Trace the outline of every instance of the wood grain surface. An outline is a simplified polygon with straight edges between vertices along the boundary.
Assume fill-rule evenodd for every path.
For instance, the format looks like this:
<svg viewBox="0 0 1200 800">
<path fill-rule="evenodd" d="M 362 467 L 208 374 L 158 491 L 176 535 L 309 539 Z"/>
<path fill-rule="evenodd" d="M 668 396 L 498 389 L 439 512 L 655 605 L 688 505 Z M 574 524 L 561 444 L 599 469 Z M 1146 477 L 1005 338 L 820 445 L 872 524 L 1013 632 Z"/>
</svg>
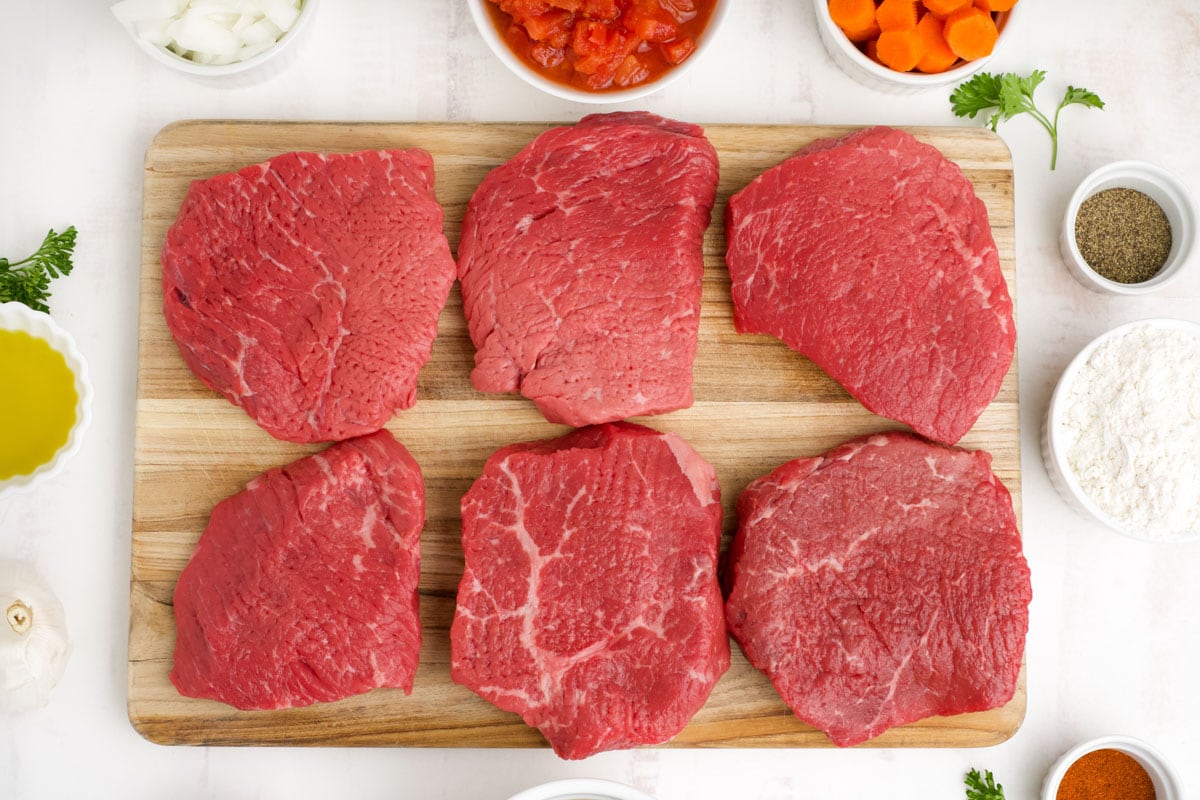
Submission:
<svg viewBox="0 0 1200 800">
<path fill-rule="evenodd" d="M 541 734 L 450 681 L 448 631 L 462 565 L 458 503 L 489 454 L 504 444 L 559 435 L 567 429 L 545 422 L 531 403 L 521 398 L 478 394 L 468 380 L 473 355 L 456 286 L 442 315 L 432 357 L 421 373 L 417 406 L 394 417 L 388 427 L 421 463 L 427 486 L 428 521 L 422 535 L 421 616 L 425 639 L 412 696 L 386 688 L 339 702 L 277 712 L 241 712 L 218 702 L 181 697 L 169 681 L 175 634 L 171 594 L 214 505 L 263 471 L 322 449 L 275 440 L 235 407 L 202 385 L 182 362 L 161 315 L 160 249 L 190 182 L 296 150 L 335 152 L 416 146 L 433 153 L 448 239 L 456 247 L 465 203 L 482 178 L 549 126 L 537 124 L 365 124 L 194 121 L 170 125 L 153 140 L 145 159 L 127 712 L 134 727 L 150 741 L 167 744 L 351 745 L 509 747 L 545 747 Z M 844 134 L 849 127 L 710 125 L 706 132 L 720 154 L 719 196 L 704 243 L 706 270 L 692 409 L 636 421 L 681 434 L 717 468 L 723 496 L 727 540 L 735 525 L 733 502 L 746 483 L 792 458 L 814 455 L 859 434 L 904 427 L 870 414 L 812 364 L 770 337 L 734 334 L 722 222 L 726 198 L 815 138 Z M 689 726 L 666 747 L 829 747 L 827 737 L 795 719 L 764 676 L 749 666 L 735 645 L 732 666 Z M 921 128 L 909 130 L 959 164 L 987 205 L 1005 276 L 1015 298 L 1013 187 L 1011 157 L 1001 139 L 983 129 Z M 904 747 L 977 746 L 999 743 L 1014 733 L 1025 715 L 1024 670 L 1015 697 L 1007 706 L 986 712 L 926 720 L 889 731 L 864 746 Z M 1017 369 L 1015 360 L 998 396 L 959 445 L 989 450 L 1020 511 Z"/>
</svg>

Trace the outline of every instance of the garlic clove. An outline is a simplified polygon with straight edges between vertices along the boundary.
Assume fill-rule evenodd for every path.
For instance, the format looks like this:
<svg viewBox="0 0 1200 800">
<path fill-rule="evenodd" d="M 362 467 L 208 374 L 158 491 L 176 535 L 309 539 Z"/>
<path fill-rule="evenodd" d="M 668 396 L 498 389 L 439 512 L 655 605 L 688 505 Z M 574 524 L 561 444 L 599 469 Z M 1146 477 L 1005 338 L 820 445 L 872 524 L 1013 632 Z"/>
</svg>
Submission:
<svg viewBox="0 0 1200 800">
<path fill-rule="evenodd" d="M 0 711 L 15 712 L 45 706 L 50 692 L 63 673 L 69 652 L 69 646 L 64 609 L 49 587 L 30 565 L 19 561 L 0 559 L 0 609 L 4 609 L 4 621 L 0 623 Z"/>
</svg>

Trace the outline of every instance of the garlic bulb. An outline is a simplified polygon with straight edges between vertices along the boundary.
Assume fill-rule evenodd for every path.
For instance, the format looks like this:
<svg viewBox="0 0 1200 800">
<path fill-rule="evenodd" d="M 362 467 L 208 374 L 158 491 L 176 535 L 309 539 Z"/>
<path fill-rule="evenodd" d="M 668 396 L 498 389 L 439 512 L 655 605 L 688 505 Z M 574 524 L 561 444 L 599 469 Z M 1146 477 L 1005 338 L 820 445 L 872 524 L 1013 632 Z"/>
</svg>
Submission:
<svg viewBox="0 0 1200 800">
<path fill-rule="evenodd" d="M 58 599 L 30 565 L 17 561 L 0 559 L 0 608 L 5 618 L 0 624 L 0 711 L 14 712 L 44 706 L 48 700 L 49 693 L 63 673 L 69 649 L 64 611 Z"/>
</svg>

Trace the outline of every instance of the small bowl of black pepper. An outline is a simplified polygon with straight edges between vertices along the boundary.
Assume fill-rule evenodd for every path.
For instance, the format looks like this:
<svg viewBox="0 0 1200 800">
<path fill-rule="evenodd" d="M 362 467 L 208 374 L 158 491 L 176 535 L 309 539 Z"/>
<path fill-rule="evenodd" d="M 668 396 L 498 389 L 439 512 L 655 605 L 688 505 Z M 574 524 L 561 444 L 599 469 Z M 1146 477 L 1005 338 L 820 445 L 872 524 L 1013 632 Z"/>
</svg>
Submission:
<svg viewBox="0 0 1200 800">
<path fill-rule="evenodd" d="M 1128 295 L 1142 294 L 1162 288 L 1180 275 L 1193 256 L 1198 214 L 1187 188 L 1166 170 L 1148 162 L 1127 160 L 1112 163 L 1099 168 L 1082 181 L 1068 204 L 1060 235 L 1060 252 L 1072 275 L 1084 286 L 1096 292 Z"/>
</svg>

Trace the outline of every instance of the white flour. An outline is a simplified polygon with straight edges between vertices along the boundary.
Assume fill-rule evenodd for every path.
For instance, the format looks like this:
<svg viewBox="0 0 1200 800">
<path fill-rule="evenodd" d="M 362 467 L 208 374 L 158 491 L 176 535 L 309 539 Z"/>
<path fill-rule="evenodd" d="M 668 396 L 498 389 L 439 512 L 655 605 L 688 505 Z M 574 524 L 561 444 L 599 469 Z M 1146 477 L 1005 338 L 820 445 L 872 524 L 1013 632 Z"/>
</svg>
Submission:
<svg viewBox="0 0 1200 800">
<path fill-rule="evenodd" d="M 1097 348 L 1071 385 L 1061 423 L 1067 436 L 1067 460 L 1086 494 L 1103 510 L 1145 538 L 1170 541 L 1189 531 L 1200 531 L 1200 336 L 1187 331 L 1147 325 L 1136 327 Z"/>
</svg>

